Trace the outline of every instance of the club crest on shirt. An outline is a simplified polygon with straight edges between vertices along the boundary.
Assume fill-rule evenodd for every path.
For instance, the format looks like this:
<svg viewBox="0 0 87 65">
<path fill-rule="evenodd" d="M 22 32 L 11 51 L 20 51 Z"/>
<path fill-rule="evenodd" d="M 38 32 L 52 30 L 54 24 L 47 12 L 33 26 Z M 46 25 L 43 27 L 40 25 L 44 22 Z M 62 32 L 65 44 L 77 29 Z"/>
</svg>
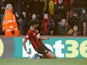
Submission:
<svg viewBox="0 0 87 65">
<path fill-rule="evenodd" d="M 37 39 L 41 38 L 40 37 L 40 34 L 39 33 L 36 35 Z"/>
</svg>

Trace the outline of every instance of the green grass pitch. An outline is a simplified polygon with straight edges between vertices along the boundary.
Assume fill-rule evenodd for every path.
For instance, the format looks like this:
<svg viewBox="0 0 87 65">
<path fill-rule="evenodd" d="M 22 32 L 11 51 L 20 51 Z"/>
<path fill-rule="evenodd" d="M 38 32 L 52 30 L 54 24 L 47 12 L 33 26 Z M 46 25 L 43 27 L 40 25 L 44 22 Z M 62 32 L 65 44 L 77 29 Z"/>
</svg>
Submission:
<svg viewBox="0 0 87 65">
<path fill-rule="evenodd" d="M 21 58 L 0 58 L 0 65 L 87 65 L 87 59 L 86 58 L 84 59 L 35 59 Z"/>
</svg>

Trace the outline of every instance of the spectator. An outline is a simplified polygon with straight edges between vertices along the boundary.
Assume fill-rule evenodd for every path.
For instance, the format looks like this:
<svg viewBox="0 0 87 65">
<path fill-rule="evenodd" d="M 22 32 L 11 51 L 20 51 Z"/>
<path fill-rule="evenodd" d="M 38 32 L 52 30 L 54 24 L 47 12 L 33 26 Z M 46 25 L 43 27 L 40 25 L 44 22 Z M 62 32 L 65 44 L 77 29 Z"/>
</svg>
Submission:
<svg viewBox="0 0 87 65">
<path fill-rule="evenodd" d="M 25 24 L 27 21 L 27 16 L 25 11 L 23 11 L 21 15 L 20 17 L 19 15 L 18 21 L 20 32 L 21 36 L 22 35 L 26 32 L 27 32 L 25 27 L 26 25 Z"/>
<path fill-rule="evenodd" d="M 38 19 L 37 18 L 36 14 L 32 14 L 32 20 Z"/>
<path fill-rule="evenodd" d="M 20 29 L 20 34 L 22 34 L 22 30 L 21 27 L 23 20 L 22 19 L 23 15 L 18 13 L 17 11 L 16 13 L 15 13 L 18 26 L 19 31 Z"/>
<path fill-rule="evenodd" d="M 58 0 L 60 1 L 56 4 L 55 4 L 54 8 L 55 16 L 55 21 L 57 22 L 61 20 L 62 18 L 66 18 L 67 14 L 67 8 L 64 4 L 63 6 L 63 0 Z"/>
<path fill-rule="evenodd" d="M 53 0 L 50 0 L 49 3 L 49 12 L 50 16 L 53 16 L 54 14 L 54 4 Z"/>
<path fill-rule="evenodd" d="M 13 9 L 13 13 L 15 13 L 17 8 L 17 4 L 18 0 L 5 0 L 6 2 L 6 4 L 11 3 L 13 7 L 14 11 Z"/>
<path fill-rule="evenodd" d="M 81 22 L 87 22 L 87 13 L 86 9 L 83 9 L 81 13 L 81 14 L 80 18 Z"/>
<path fill-rule="evenodd" d="M 74 26 L 78 27 L 78 30 L 79 34 L 83 34 L 80 32 L 82 32 L 82 28 L 80 19 L 77 13 L 75 12 L 74 12 L 72 17 L 70 18 L 69 22 L 70 28 L 74 29 L 73 28 Z"/>
<path fill-rule="evenodd" d="M 78 24 L 80 20 L 78 14 L 74 12 L 72 18 L 70 18 L 69 23 L 69 24 L 72 29 L 74 25 L 78 25 Z M 77 22 L 78 22 L 78 23 L 77 24 Z"/>
<path fill-rule="evenodd" d="M 61 20 L 58 24 L 58 34 L 61 35 L 67 35 L 68 28 L 66 24 L 66 22 L 67 24 L 66 19 L 61 19 Z"/>
<path fill-rule="evenodd" d="M 75 25 L 73 28 L 73 36 L 75 36 L 79 35 L 78 26 Z"/>
<path fill-rule="evenodd" d="M 30 20 L 29 18 L 29 22 L 27 22 L 27 31 L 29 29 L 30 25 L 31 24 L 33 20 L 37 20 L 40 21 L 37 19 L 37 15 L 36 14 L 32 14 Z"/>
<path fill-rule="evenodd" d="M 22 27 L 23 34 L 26 34 L 27 32 L 27 28 L 26 30 L 27 26 L 28 25 L 26 25 L 28 20 L 27 16 L 28 17 L 26 12 L 24 10 L 22 13 L 23 16 L 22 19 L 23 20 Z"/>
<path fill-rule="evenodd" d="M 86 9 L 83 9 L 81 13 L 80 20 L 82 25 L 83 24 L 82 26 L 81 24 L 82 30 L 82 34 L 85 35 L 87 34 L 87 13 Z"/>
<path fill-rule="evenodd" d="M 17 23 L 15 17 L 15 15 L 13 13 L 13 9 L 12 4 L 7 4 L 6 7 L 3 20 L 2 25 L 2 31 L 4 32 L 5 36 L 15 36 L 13 35 L 18 36 L 20 34 L 18 28 Z"/>
<path fill-rule="evenodd" d="M 5 9 L 5 4 L 6 4 L 5 0 L 0 0 L 0 34 L 2 34 L 1 27 L 2 22 Z"/>
<path fill-rule="evenodd" d="M 50 33 L 50 28 L 49 30 L 50 22 L 48 14 L 44 14 L 44 18 L 41 25 L 42 25 L 42 34 L 45 35 L 49 35 Z"/>
<path fill-rule="evenodd" d="M 54 0 L 55 5 L 57 2 L 58 4 L 58 0 Z"/>
<path fill-rule="evenodd" d="M 83 31 L 82 31 L 84 36 L 87 35 L 87 22 L 83 22 Z"/>
<path fill-rule="evenodd" d="M 5 0 L 1 0 L 0 3 L 0 10 L 1 22 L 2 22 L 3 17 L 5 9 L 6 1 Z"/>
</svg>

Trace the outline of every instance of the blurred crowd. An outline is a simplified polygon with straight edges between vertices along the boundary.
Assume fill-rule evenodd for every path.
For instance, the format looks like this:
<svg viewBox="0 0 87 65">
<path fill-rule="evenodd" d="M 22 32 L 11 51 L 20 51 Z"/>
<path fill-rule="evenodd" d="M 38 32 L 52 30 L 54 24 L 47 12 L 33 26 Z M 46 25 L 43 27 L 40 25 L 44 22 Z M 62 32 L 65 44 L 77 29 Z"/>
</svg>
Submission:
<svg viewBox="0 0 87 65">
<path fill-rule="evenodd" d="M 19 31 L 20 31 L 20 35 L 24 35 L 26 34 L 28 30 L 30 25 L 28 24 L 30 24 L 32 20 L 38 20 L 40 25 L 38 29 L 42 35 L 72 35 L 76 36 L 81 35 L 87 35 L 87 3 L 86 5 L 87 1 L 87 0 L 0 0 L 0 34 L 2 35 L 4 34 L 2 30 L 2 28 L 3 18 L 5 14 L 6 4 L 10 3 L 11 5 L 12 3 L 13 9 L 13 14 L 15 15 Z"/>
</svg>

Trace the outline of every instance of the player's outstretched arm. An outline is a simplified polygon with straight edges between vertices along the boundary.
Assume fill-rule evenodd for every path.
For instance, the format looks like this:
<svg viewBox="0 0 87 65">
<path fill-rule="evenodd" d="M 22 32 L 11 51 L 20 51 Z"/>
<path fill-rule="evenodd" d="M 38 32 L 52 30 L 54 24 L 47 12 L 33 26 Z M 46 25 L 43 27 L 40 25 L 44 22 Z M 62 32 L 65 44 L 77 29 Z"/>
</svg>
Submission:
<svg viewBox="0 0 87 65">
<path fill-rule="evenodd" d="M 27 40 L 28 39 L 24 39 L 23 44 L 24 50 L 25 50 L 27 54 L 31 54 L 31 52 L 27 52 L 26 44 Z"/>
<path fill-rule="evenodd" d="M 26 45 L 27 39 L 24 39 L 23 44 L 23 48 L 24 46 L 25 51 L 27 51 Z"/>
</svg>

